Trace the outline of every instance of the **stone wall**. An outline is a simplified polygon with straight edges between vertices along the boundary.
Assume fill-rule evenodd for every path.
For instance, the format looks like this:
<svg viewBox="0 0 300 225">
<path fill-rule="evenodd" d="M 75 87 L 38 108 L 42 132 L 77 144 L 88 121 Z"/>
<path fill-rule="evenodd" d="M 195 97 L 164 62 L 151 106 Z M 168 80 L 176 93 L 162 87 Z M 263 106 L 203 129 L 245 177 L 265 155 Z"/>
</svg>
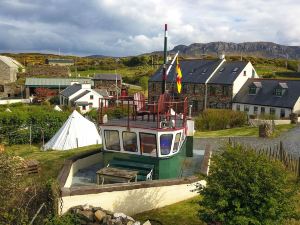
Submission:
<svg viewBox="0 0 300 225">
<path fill-rule="evenodd" d="M 0 79 L 1 83 L 6 83 L 15 82 L 16 80 L 18 70 L 17 68 L 13 68 L 9 66 L 5 63 L 0 60 Z"/>
<path fill-rule="evenodd" d="M 69 77 L 70 73 L 70 71 L 68 67 L 63 66 L 59 66 L 41 65 L 35 65 L 27 67 L 26 72 L 22 73 L 18 73 L 18 77 L 34 77 L 38 76 L 53 77 Z"/>
<path fill-rule="evenodd" d="M 224 90 L 224 85 L 208 85 L 207 96 L 207 108 L 231 108 L 232 94 L 232 85 L 226 85 L 226 87 Z M 205 84 L 183 83 L 182 86 L 182 93 L 179 95 L 181 99 L 188 97 L 189 104 L 193 105 L 192 110 L 195 113 L 201 112 L 204 108 L 205 102 Z M 148 86 L 148 98 L 150 102 L 157 101 L 160 94 L 161 94 L 162 84 L 161 82 L 153 82 L 149 81 Z M 175 82 L 173 83 L 167 83 L 167 89 L 173 93 L 177 93 L 177 86 Z M 211 94 L 210 91 L 211 88 L 214 88 L 216 94 Z"/>
<path fill-rule="evenodd" d="M 19 86 L 13 83 L 9 84 L 0 84 L 0 98 L 16 97 L 20 97 L 22 95 L 21 91 L 21 89 L 22 91 L 21 86 Z M 25 94 L 24 92 L 23 94 Z"/>
</svg>

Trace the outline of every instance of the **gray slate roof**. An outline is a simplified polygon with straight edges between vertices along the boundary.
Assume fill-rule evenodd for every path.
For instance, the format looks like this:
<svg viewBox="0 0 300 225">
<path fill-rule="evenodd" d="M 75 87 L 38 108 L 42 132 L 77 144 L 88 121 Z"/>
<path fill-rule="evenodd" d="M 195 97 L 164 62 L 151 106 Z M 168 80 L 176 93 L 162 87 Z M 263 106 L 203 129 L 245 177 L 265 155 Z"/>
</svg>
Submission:
<svg viewBox="0 0 300 225">
<path fill-rule="evenodd" d="M 114 80 L 115 82 L 117 76 L 117 80 L 122 80 L 122 76 L 119 74 L 97 74 L 94 76 L 95 77 L 91 79 L 96 80 Z"/>
<path fill-rule="evenodd" d="M 76 101 L 90 92 L 89 90 L 85 90 L 85 91 L 78 95 L 74 98 L 73 97 L 72 102 L 75 102 Z"/>
<path fill-rule="evenodd" d="M 82 88 L 81 84 L 73 84 L 73 85 L 68 87 L 61 92 L 61 95 L 65 97 L 69 97 L 78 91 Z"/>
<path fill-rule="evenodd" d="M 293 108 L 300 95 L 300 80 L 290 80 L 268 79 L 257 79 L 253 78 L 248 80 L 234 98 L 233 101 L 235 103 L 239 103 L 255 105 L 271 106 L 275 107 L 288 108 Z M 283 96 L 279 97 L 274 95 L 274 89 L 279 87 L 279 83 L 286 83 L 287 88 Z M 249 88 L 254 82 L 261 82 L 261 87 L 256 95 L 249 95 Z"/>
<path fill-rule="evenodd" d="M 233 84 L 233 83 L 237 77 L 244 69 L 248 63 L 249 62 L 240 61 L 236 61 L 228 62 L 230 61 L 225 61 L 219 68 L 209 81 L 208 83 L 211 84 Z"/>
<path fill-rule="evenodd" d="M 182 76 L 182 82 L 185 83 L 205 83 L 214 70 L 218 67 L 222 60 L 212 60 L 198 59 L 194 59 L 192 60 L 179 60 L 180 68 L 181 66 Z M 172 67 L 167 77 L 167 82 L 176 82 L 176 62 Z M 154 81 L 161 82 L 162 80 L 162 71 L 163 67 L 161 66 L 154 74 L 150 79 L 149 81 Z"/>
<path fill-rule="evenodd" d="M 105 89 L 94 89 L 94 91 L 95 91 L 99 94 L 104 97 L 109 97 L 108 91 Z"/>
</svg>

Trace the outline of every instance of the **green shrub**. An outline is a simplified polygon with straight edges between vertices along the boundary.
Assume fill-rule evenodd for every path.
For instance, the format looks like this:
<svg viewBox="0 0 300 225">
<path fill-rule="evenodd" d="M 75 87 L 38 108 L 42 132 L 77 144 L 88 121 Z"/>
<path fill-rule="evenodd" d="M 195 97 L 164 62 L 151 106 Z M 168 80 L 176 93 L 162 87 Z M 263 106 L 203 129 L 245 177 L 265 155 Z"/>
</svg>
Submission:
<svg viewBox="0 0 300 225">
<path fill-rule="evenodd" d="M 81 223 L 79 217 L 73 214 L 66 214 L 62 216 L 55 216 L 52 218 L 48 219 L 45 221 L 45 225 L 80 225 Z"/>
<path fill-rule="evenodd" d="M 197 130 L 217 130 L 236 127 L 239 127 L 244 126 L 247 120 L 247 115 L 243 112 L 230 110 L 228 109 L 208 109 L 204 111 L 196 118 L 195 122 L 195 126 Z"/>
<path fill-rule="evenodd" d="M 246 150 L 240 146 L 235 147 L 227 146 L 222 152 L 213 155 L 210 170 L 210 175 L 206 178 L 207 182 L 206 187 L 199 187 L 199 192 L 203 198 L 199 203 L 201 207 L 199 211 L 199 216 L 201 220 L 210 224 L 223 224 L 230 225 L 243 224 L 247 225 L 254 224 L 260 225 L 284 224 L 283 220 L 289 218 L 297 216 L 295 210 L 295 205 L 297 204 L 294 200 L 296 192 L 295 180 L 287 172 L 282 164 L 276 161 L 270 161 L 266 156 L 257 154 L 251 150 Z"/>
</svg>

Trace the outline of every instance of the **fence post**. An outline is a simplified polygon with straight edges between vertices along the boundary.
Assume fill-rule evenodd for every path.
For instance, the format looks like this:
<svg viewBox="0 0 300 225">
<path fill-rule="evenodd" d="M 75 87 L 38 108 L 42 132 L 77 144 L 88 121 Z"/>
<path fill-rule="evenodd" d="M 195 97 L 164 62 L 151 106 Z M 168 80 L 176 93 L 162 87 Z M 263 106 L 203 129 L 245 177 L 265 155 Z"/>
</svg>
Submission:
<svg viewBox="0 0 300 225">
<path fill-rule="evenodd" d="M 299 156 L 298 163 L 298 176 L 297 176 L 300 180 L 300 158 Z"/>
</svg>

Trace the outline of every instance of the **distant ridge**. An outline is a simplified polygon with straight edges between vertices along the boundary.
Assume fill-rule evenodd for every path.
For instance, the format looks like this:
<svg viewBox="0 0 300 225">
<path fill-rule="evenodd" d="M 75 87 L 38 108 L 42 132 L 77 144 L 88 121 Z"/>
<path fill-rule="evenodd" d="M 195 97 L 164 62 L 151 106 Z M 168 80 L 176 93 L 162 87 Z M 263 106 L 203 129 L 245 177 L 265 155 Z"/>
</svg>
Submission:
<svg viewBox="0 0 300 225">
<path fill-rule="evenodd" d="M 300 46 L 287 46 L 274 43 L 270 42 L 246 42 L 242 43 L 222 42 L 211 42 L 209 43 L 194 43 L 188 46 L 184 45 L 179 45 L 175 46 L 171 52 L 175 52 L 180 51 L 181 55 L 192 57 L 200 57 L 203 55 L 220 55 L 223 51 L 227 55 L 233 55 L 237 56 L 241 55 L 246 56 L 250 56 L 268 58 L 284 58 L 288 57 L 290 59 L 300 59 Z"/>
</svg>

